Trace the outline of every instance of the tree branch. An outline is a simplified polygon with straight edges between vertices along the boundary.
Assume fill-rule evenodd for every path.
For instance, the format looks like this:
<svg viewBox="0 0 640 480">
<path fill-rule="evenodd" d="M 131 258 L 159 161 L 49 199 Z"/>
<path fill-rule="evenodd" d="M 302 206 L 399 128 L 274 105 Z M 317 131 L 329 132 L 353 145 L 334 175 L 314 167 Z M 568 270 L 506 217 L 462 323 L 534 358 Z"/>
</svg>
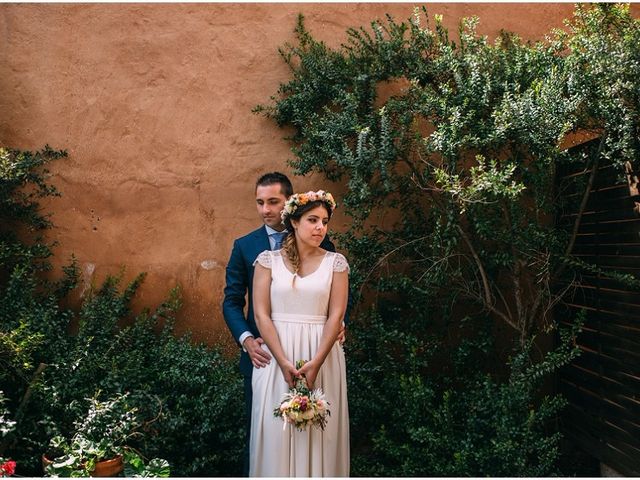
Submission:
<svg viewBox="0 0 640 480">
<path fill-rule="evenodd" d="M 518 257 L 516 248 L 513 241 L 511 241 L 511 251 L 513 259 L 513 273 L 514 295 L 518 323 L 519 325 L 524 317 L 523 312 L 521 273 L 522 262 Z M 509 210 L 508 205 L 505 205 L 505 202 L 501 202 L 502 210 L 510 233 L 512 234 L 513 230 L 513 222 Z M 522 325 L 521 331 L 526 327 L 526 325 Z"/>
<path fill-rule="evenodd" d="M 470 240 L 462 228 L 458 225 L 456 225 L 457 230 L 458 230 L 469 249 L 472 255 L 477 266 L 482 279 L 483 288 L 484 292 L 484 301 L 488 307 L 493 307 L 494 302 L 492 296 L 488 278 L 485 271 L 481 261 L 474 248 Z"/>
<path fill-rule="evenodd" d="M 481 295 L 474 294 L 476 293 L 468 288 L 464 288 L 459 291 L 468 298 L 475 301 L 479 301 L 485 308 L 488 312 L 495 315 L 501 319 L 515 330 L 520 331 L 517 324 L 513 320 L 511 317 L 498 309 L 493 305 L 487 304 L 485 298 Z"/>
<path fill-rule="evenodd" d="M 568 245 L 563 256 L 568 256 L 572 251 L 586 206 L 592 189 L 599 164 L 600 158 L 606 137 L 605 133 L 602 134 L 597 151 L 594 156 L 592 164 L 592 168 L 587 185 L 585 189 L 576 220 L 575 220 L 571 237 Z M 555 277 L 559 276 L 564 271 L 565 265 L 564 263 L 559 269 L 554 276 Z"/>
</svg>

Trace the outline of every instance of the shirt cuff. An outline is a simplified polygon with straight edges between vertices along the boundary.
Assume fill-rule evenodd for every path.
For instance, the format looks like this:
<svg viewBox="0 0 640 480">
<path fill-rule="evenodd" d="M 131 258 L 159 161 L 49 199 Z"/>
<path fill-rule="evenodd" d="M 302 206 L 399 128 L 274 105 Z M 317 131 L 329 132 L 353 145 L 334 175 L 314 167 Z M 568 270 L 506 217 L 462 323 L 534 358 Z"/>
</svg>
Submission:
<svg viewBox="0 0 640 480">
<path fill-rule="evenodd" d="M 249 331 L 245 331 L 239 338 L 239 340 L 238 340 L 244 352 L 247 352 L 243 344 L 247 337 L 253 337 L 253 334 Z"/>
</svg>

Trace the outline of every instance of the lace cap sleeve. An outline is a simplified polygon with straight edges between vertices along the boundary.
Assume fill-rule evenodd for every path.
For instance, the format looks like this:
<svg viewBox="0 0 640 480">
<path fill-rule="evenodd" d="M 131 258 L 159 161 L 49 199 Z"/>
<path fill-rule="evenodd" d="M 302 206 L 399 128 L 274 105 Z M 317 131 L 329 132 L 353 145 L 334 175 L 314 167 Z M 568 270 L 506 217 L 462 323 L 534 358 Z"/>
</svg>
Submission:
<svg viewBox="0 0 640 480">
<path fill-rule="evenodd" d="M 272 261 L 271 252 L 267 250 L 266 250 L 262 252 L 261 252 L 256 259 L 253 264 L 254 268 L 257 263 L 258 263 L 263 267 L 271 269 L 272 267 Z"/>
<path fill-rule="evenodd" d="M 349 265 L 346 259 L 342 254 L 338 253 L 336 253 L 334 257 L 333 266 L 333 271 L 336 272 L 345 272 L 345 270 L 348 274 L 350 271 Z"/>
</svg>

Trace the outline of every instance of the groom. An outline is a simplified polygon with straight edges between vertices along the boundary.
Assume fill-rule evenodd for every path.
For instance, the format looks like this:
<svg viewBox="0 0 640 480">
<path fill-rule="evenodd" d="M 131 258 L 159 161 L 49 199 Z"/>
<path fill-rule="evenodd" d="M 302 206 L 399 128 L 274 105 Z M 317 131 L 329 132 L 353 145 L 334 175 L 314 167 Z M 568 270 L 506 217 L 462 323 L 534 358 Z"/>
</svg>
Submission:
<svg viewBox="0 0 640 480">
<path fill-rule="evenodd" d="M 280 213 L 286 201 L 293 193 L 293 188 L 289 179 L 281 172 L 266 173 L 257 180 L 255 192 L 257 211 L 263 223 L 258 229 L 234 241 L 232 252 L 226 268 L 226 286 L 224 290 L 223 313 L 225 321 L 235 340 L 242 349 L 240 360 L 240 370 L 244 379 L 244 387 L 246 420 L 246 441 L 243 467 L 245 476 L 249 476 L 249 444 L 251 417 L 252 389 L 251 380 L 253 368 L 262 368 L 271 361 L 271 355 L 261 348 L 263 342 L 256 325 L 253 312 L 252 295 L 252 288 L 254 269 L 253 264 L 258 254 L 265 250 L 275 250 L 280 249 L 287 232 L 281 222 Z M 325 250 L 335 251 L 335 246 L 326 236 L 321 245 Z M 248 311 L 244 314 L 245 297 L 248 293 Z M 344 328 L 338 340 L 344 341 Z"/>
</svg>

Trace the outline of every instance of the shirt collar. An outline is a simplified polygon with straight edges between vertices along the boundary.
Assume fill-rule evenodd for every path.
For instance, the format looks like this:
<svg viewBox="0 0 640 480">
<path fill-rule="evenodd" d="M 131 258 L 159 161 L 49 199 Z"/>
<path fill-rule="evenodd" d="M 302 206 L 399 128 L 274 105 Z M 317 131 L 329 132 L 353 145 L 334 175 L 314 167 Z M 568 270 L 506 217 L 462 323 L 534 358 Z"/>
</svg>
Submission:
<svg viewBox="0 0 640 480">
<path fill-rule="evenodd" d="M 288 233 L 288 231 L 289 230 L 285 229 L 281 232 L 279 232 L 276 230 L 267 225 L 265 225 L 265 228 L 268 236 L 270 236 L 276 233 Z"/>
</svg>

